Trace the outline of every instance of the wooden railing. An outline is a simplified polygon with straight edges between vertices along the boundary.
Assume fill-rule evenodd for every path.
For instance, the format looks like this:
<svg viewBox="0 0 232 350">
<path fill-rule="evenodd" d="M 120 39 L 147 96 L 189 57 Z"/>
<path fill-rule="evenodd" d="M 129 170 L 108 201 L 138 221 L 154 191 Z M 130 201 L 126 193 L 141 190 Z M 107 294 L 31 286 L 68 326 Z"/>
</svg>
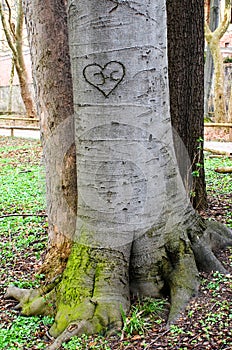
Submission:
<svg viewBox="0 0 232 350">
<path fill-rule="evenodd" d="M 10 130 L 10 134 L 13 138 L 14 134 L 14 130 L 23 130 L 34 131 L 38 131 L 40 130 L 39 125 L 39 119 L 37 118 L 30 118 L 19 116 L 21 117 L 17 116 L 1 115 L 0 118 L 0 129 L 5 129 Z M 22 125 L 22 121 L 23 122 L 26 124 L 36 124 L 35 126 L 33 125 Z M 8 124 L 4 123 L 2 125 L 1 121 L 4 121 Z"/>
<path fill-rule="evenodd" d="M 7 129 L 11 131 L 11 136 L 14 136 L 14 130 L 29 130 L 36 131 L 40 130 L 39 125 L 39 119 L 37 118 L 30 118 L 14 116 L 10 116 L 6 115 L 7 116 L 0 115 L 0 129 Z M 205 123 L 204 125 L 205 127 L 222 128 L 229 128 L 229 141 L 231 141 L 232 143 L 232 123 Z M 26 125 L 17 125 L 17 122 L 22 122 L 36 124 L 36 126 Z M 6 121 L 11 123 L 8 125 L 2 124 L 1 121 Z"/>
</svg>

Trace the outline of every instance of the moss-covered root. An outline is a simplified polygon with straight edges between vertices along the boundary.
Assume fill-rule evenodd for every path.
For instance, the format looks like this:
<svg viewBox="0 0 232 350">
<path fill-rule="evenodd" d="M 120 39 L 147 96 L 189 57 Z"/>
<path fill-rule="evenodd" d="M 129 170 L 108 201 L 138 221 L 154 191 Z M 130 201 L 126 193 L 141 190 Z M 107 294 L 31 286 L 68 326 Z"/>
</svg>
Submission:
<svg viewBox="0 0 232 350">
<path fill-rule="evenodd" d="M 84 334 L 91 334 L 98 333 L 100 329 L 105 328 L 110 326 L 119 331 L 122 327 L 122 321 L 120 309 L 118 303 L 110 303 L 99 305 L 98 311 L 92 318 L 88 320 L 84 320 L 77 322 L 71 322 L 61 334 L 55 339 L 53 343 L 46 348 L 46 350 L 56 350 L 60 348 L 62 344 L 70 340 L 74 336 L 78 336 Z"/>
<path fill-rule="evenodd" d="M 169 287 L 171 300 L 171 306 L 169 314 L 168 323 L 169 324 L 173 323 L 179 317 L 180 313 L 185 307 L 188 303 L 191 298 L 197 295 L 198 290 L 199 286 L 199 277 L 198 270 L 195 263 L 194 255 L 188 243 L 181 239 L 178 244 L 175 244 L 175 247 L 169 245 L 165 247 L 167 256 L 168 258 L 167 263 L 163 266 L 166 266 L 164 273 L 165 280 Z"/>
<path fill-rule="evenodd" d="M 46 346 L 46 350 L 56 350 L 60 348 L 62 344 L 66 342 L 72 338 L 72 337 L 81 333 L 84 333 L 84 328 L 85 330 L 87 321 L 82 321 L 78 323 L 74 322 L 69 325 L 61 335 L 56 338 L 52 344 L 47 347 Z"/>
<path fill-rule="evenodd" d="M 54 287 L 57 283 L 56 279 L 55 282 L 49 285 L 42 287 L 38 289 L 23 289 L 13 286 L 9 286 L 5 294 L 5 298 L 13 298 L 19 302 L 15 309 L 21 309 L 21 313 L 26 316 L 35 315 L 54 315 L 55 311 L 55 305 L 56 293 Z"/>
<path fill-rule="evenodd" d="M 232 231 L 222 224 L 214 221 L 206 221 L 207 227 L 203 234 L 198 235 L 194 230 L 189 230 L 188 234 L 195 257 L 196 262 L 199 270 L 207 272 L 216 271 L 226 274 L 227 270 L 223 266 L 219 260 L 215 257 L 214 252 L 215 251 L 232 245 Z"/>
<path fill-rule="evenodd" d="M 85 333 L 90 334 L 97 333 L 104 329 L 120 328 L 122 324 L 121 317 L 121 308 L 126 312 L 129 307 L 128 269 L 129 261 L 129 248 L 122 251 L 114 249 L 96 248 L 75 244 L 72 249 L 62 280 L 57 291 L 57 312 L 54 324 L 50 330 L 50 334 L 54 337 L 60 339 L 71 336 L 70 326 L 76 325 L 76 329 L 75 334 Z"/>
</svg>

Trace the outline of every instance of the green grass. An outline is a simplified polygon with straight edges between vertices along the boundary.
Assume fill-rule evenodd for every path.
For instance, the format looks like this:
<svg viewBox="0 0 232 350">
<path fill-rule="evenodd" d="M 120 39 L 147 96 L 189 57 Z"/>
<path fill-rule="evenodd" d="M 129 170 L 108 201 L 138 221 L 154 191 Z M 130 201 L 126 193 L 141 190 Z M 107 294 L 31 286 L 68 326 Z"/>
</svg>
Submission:
<svg viewBox="0 0 232 350">
<path fill-rule="evenodd" d="M 1 266 L 0 273 L 1 287 L 7 287 L 10 283 L 23 288 L 32 288 L 39 285 L 39 280 L 44 276 L 36 276 L 30 279 L 25 278 L 25 274 L 21 273 L 20 268 L 14 272 L 15 267 L 20 260 L 26 261 L 31 259 L 33 263 L 39 262 L 42 253 L 46 247 L 47 239 L 46 234 L 47 224 L 44 218 L 36 215 L 45 211 L 45 191 L 44 170 L 38 157 L 38 141 L 2 138 L 1 136 L 0 141 L 0 177 L 1 181 L 0 192 L 0 216 L 7 216 L 0 218 L 0 248 L 1 254 L 0 258 Z M 51 318 L 45 317 L 26 317 L 15 315 L 13 310 L 10 312 L 4 311 L 3 318 L 9 317 L 10 323 L 6 322 L 2 322 L 0 329 L 0 349 L 29 349 L 36 344 L 37 349 L 44 349 L 45 345 L 42 341 L 38 341 L 38 332 L 41 325 L 45 325 L 51 322 Z M 19 215 L 24 214 L 33 214 L 36 216 L 25 217 Z M 17 216 L 9 216 L 12 214 L 20 214 Z"/>
<path fill-rule="evenodd" d="M 232 174 L 223 174 L 215 172 L 214 169 L 218 167 L 232 166 L 232 160 L 226 157 L 224 158 L 210 158 L 206 156 L 205 159 L 206 181 L 207 186 L 207 190 L 211 192 L 215 192 L 215 195 L 226 195 L 231 194 L 232 190 Z"/>
<path fill-rule="evenodd" d="M 31 166 L 27 165 L 27 168 L 23 165 L 19 165 L 15 167 L 11 164 L 6 164 L 7 160 L 1 160 L 1 164 L 5 164 L 5 166 L 1 166 L 0 171 L 1 180 L 0 193 L 1 202 L 0 205 L 0 210 L 1 214 L 8 213 L 35 213 L 44 209 L 45 207 L 45 201 L 44 197 L 45 193 L 44 188 L 44 178 L 42 168 L 35 165 Z"/>
<path fill-rule="evenodd" d="M 217 158 L 210 158 L 206 156 L 205 159 L 205 166 L 206 182 L 208 195 L 215 199 L 223 212 L 224 221 L 228 226 L 232 228 L 232 195 L 231 197 L 232 189 L 232 173 L 219 173 L 215 172 L 215 168 L 222 167 L 232 166 L 232 161 L 229 157 Z"/>
<path fill-rule="evenodd" d="M 12 323 L 9 328 L 0 328 L 0 349 L 8 350 L 23 349 L 29 349 L 36 344 L 37 349 L 44 349 L 45 345 L 42 341 L 38 341 L 38 336 L 40 329 L 41 324 L 46 325 L 52 324 L 53 320 L 52 318 L 47 316 L 42 318 L 40 317 L 34 317 L 36 316 L 31 317 L 15 316 L 12 321 Z"/>
</svg>

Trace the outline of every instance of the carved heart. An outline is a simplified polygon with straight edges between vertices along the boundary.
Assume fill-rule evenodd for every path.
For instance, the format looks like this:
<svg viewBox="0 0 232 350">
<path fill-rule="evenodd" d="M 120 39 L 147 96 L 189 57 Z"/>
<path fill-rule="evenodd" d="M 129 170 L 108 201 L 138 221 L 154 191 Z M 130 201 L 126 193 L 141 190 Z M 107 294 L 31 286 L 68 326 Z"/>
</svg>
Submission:
<svg viewBox="0 0 232 350">
<path fill-rule="evenodd" d="M 96 88 L 107 98 L 112 92 L 119 84 L 123 79 L 125 75 L 125 68 L 123 64 L 119 62 L 115 61 L 109 62 L 103 67 L 96 63 L 90 64 L 85 67 L 83 71 L 83 75 L 85 79 L 88 83 Z"/>
</svg>

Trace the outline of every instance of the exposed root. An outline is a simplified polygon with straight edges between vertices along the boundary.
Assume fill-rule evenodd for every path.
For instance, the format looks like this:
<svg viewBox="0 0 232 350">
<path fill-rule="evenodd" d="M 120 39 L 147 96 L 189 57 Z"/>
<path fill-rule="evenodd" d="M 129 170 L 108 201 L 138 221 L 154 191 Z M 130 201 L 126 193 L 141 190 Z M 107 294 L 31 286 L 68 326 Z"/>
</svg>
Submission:
<svg viewBox="0 0 232 350">
<path fill-rule="evenodd" d="M 165 280 L 169 287 L 171 300 L 171 306 L 167 323 L 170 324 L 174 322 L 178 317 L 180 313 L 186 306 L 191 298 L 196 296 L 198 291 L 200 281 L 198 271 L 195 262 L 193 254 L 188 244 L 184 241 L 180 239 L 178 247 L 166 246 L 167 257 L 169 258 L 168 263 L 165 265 L 168 267 L 164 273 Z"/>
<path fill-rule="evenodd" d="M 205 232 L 206 236 L 208 237 L 207 242 L 213 251 L 220 249 L 224 249 L 225 247 L 232 246 L 232 230 L 227 227 L 224 225 L 216 221 L 211 220 L 207 220 L 207 228 Z"/>
<path fill-rule="evenodd" d="M 79 324 L 74 322 L 69 325 L 61 335 L 56 338 L 52 344 L 47 347 L 46 346 L 46 350 L 56 350 L 60 348 L 62 344 L 63 343 L 69 341 L 72 337 L 80 334 L 84 332 L 82 330 L 83 326 L 85 329 L 85 325 L 86 321 L 81 321 Z"/>
<path fill-rule="evenodd" d="M 227 272 L 226 270 L 221 263 L 215 256 L 211 249 L 210 249 L 208 245 L 205 244 L 204 240 L 200 239 L 201 238 L 196 238 L 196 239 L 193 243 L 192 241 L 192 246 L 194 253 L 197 265 L 199 269 L 199 270 L 204 271 L 208 273 L 212 271 L 218 271 L 221 273 L 226 274 Z"/>
<path fill-rule="evenodd" d="M 7 289 L 5 296 L 5 298 L 12 298 L 18 301 L 19 301 L 19 303 L 16 307 L 16 309 L 20 309 L 25 304 L 23 303 L 28 303 L 29 300 L 36 299 L 39 297 L 39 293 L 38 290 L 28 289 L 23 289 L 13 286 L 9 286 Z"/>
<path fill-rule="evenodd" d="M 194 260 L 189 256 L 185 256 L 182 260 L 179 265 L 173 272 L 170 277 L 169 281 L 171 302 L 171 307 L 169 312 L 168 323 L 169 324 L 173 323 L 179 316 L 181 311 L 186 307 L 189 302 L 189 300 L 197 295 L 200 282 L 198 274 L 197 269 L 195 269 L 195 275 L 192 268 L 195 264 Z M 185 271 L 183 274 L 183 266 L 185 266 Z"/>
<path fill-rule="evenodd" d="M 121 318 L 120 305 L 125 313 L 129 307 L 128 267 L 129 263 L 129 248 L 124 247 L 124 251 L 89 247 L 78 244 L 74 244 L 68 263 L 63 275 L 62 280 L 58 287 L 57 294 L 57 312 L 54 324 L 49 331 L 52 336 L 57 337 L 73 322 L 79 324 L 82 320 L 86 320 L 85 324 L 86 328 L 84 331 L 89 334 L 100 332 L 108 327 L 112 328 L 121 325 Z"/>
<path fill-rule="evenodd" d="M 62 276 L 57 276 L 57 278 L 50 284 L 37 289 L 23 289 L 13 286 L 9 286 L 6 292 L 5 298 L 13 298 L 19 302 L 15 309 L 21 309 L 22 314 L 27 316 L 34 315 L 54 315 L 56 307 L 55 304 L 56 292 L 54 288 L 59 282 Z"/>
<path fill-rule="evenodd" d="M 64 330 L 54 341 L 46 350 L 52 350 L 59 349 L 63 342 L 66 342 L 71 339 L 74 335 L 89 334 L 93 334 L 98 333 L 103 330 L 112 330 L 110 329 L 119 330 L 122 328 L 122 318 L 120 310 L 120 305 L 116 302 L 112 300 L 112 302 L 105 303 L 103 302 L 98 304 L 93 307 L 88 308 L 88 305 L 84 304 L 83 315 L 83 319 L 81 319 L 71 322 Z M 89 314 L 89 319 L 85 308 L 86 306 Z M 59 318 L 62 319 L 64 315 L 59 314 Z M 49 334 L 53 334 L 53 329 L 51 329 Z"/>
<path fill-rule="evenodd" d="M 223 266 L 220 261 L 216 258 L 213 252 L 217 249 L 223 249 L 228 246 L 232 245 L 232 235 L 231 230 L 222 224 L 214 221 L 207 221 L 207 227 L 203 234 L 199 235 L 194 231 L 190 230 L 188 232 L 189 240 L 190 238 L 192 248 L 194 252 L 196 262 L 199 270 L 206 271 L 204 272 L 218 271 L 226 275 L 227 271 Z"/>
</svg>

